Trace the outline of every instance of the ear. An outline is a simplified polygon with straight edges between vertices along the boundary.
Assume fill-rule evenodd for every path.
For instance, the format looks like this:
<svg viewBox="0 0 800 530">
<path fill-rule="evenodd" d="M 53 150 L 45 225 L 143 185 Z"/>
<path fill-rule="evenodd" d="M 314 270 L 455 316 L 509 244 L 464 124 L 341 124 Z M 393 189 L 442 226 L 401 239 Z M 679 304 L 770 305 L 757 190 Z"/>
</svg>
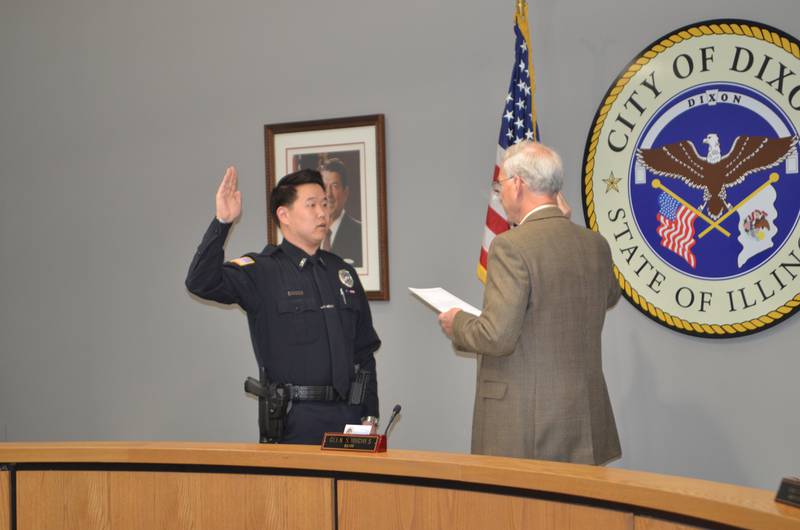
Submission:
<svg viewBox="0 0 800 530">
<path fill-rule="evenodd" d="M 289 218 L 289 214 L 287 206 L 281 206 L 277 208 L 276 212 L 279 222 L 279 224 L 284 225 L 288 224 Z"/>
<path fill-rule="evenodd" d="M 513 179 L 510 183 L 514 188 L 514 196 L 519 197 L 523 195 L 526 185 L 522 178 L 517 175 L 513 175 Z"/>
</svg>

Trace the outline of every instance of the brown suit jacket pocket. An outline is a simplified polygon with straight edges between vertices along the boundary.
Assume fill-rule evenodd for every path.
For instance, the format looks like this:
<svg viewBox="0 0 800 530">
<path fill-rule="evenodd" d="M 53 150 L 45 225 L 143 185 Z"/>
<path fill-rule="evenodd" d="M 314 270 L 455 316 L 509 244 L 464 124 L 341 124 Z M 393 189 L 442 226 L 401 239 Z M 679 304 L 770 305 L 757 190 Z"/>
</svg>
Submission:
<svg viewBox="0 0 800 530">
<path fill-rule="evenodd" d="M 479 397 L 493 399 L 503 399 L 507 390 L 507 384 L 502 382 L 488 381 L 481 381 L 479 388 Z"/>
</svg>

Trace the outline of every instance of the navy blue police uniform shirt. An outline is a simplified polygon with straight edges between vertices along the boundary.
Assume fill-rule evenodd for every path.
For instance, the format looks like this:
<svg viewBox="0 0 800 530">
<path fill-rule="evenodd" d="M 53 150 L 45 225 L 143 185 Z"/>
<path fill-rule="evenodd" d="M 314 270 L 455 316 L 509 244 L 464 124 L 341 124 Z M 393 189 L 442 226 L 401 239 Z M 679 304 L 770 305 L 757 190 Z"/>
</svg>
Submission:
<svg viewBox="0 0 800 530">
<path fill-rule="evenodd" d="M 237 304 L 246 311 L 252 343 L 259 365 L 264 366 L 269 381 L 302 385 L 332 385 L 332 375 L 328 335 L 314 278 L 310 256 L 284 239 L 279 246 L 267 245 L 261 253 L 252 253 L 228 262 L 224 262 L 224 244 L 231 226 L 214 219 L 205 234 L 190 267 L 185 284 L 189 291 L 202 298 L 226 304 Z M 371 373 L 366 398 L 362 406 L 362 416 L 379 416 L 379 410 L 374 353 L 382 344 L 374 330 L 368 301 L 355 270 L 335 254 L 319 250 L 315 256 L 322 264 L 324 275 L 336 296 L 336 311 L 341 321 L 346 355 L 352 355 L 352 364 Z"/>
</svg>

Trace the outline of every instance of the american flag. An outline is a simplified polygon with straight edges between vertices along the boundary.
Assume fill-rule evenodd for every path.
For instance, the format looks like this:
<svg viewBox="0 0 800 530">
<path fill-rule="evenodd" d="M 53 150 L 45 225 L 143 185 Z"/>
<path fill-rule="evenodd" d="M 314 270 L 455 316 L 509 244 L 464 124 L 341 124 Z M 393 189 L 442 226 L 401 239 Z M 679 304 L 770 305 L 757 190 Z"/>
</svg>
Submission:
<svg viewBox="0 0 800 530">
<path fill-rule="evenodd" d="M 658 197 L 659 207 L 659 212 L 657 216 L 659 223 L 657 230 L 658 235 L 661 236 L 661 245 L 682 257 L 694 269 L 696 265 L 695 255 L 690 251 L 697 241 L 693 238 L 695 234 L 694 223 L 697 217 L 694 212 L 666 193 L 662 191 Z"/>
<path fill-rule="evenodd" d="M 492 182 L 497 180 L 503 155 L 508 147 L 523 140 L 539 141 L 539 134 L 534 106 L 534 96 L 535 86 L 533 66 L 530 57 L 530 41 L 528 27 L 528 9 L 527 2 L 520 0 L 517 4 L 514 29 L 515 39 L 514 65 L 502 115 L 495 165 Z M 509 229 L 509 224 L 499 198 L 492 193 L 487 211 L 484 234 L 477 272 L 479 279 L 485 284 L 488 249 L 495 236 Z"/>
</svg>

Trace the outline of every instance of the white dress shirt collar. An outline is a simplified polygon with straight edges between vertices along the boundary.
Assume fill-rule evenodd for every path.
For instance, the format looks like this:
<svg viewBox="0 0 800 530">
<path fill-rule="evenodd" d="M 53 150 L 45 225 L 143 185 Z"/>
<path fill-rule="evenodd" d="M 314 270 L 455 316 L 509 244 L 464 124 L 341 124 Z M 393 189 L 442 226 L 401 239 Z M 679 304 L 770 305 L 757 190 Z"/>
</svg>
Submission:
<svg viewBox="0 0 800 530">
<path fill-rule="evenodd" d="M 529 211 L 518 224 L 519 225 L 523 224 L 531 215 L 538 211 L 542 210 L 546 208 L 555 207 L 557 207 L 557 205 L 553 203 L 547 203 L 549 204 L 544 204 L 536 207 Z"/>
<path fill-rule="evenodd" d="M 336 220 L 332 222 L 329 228 L 330 234 L 330 243 L 332 244 L 335 239 L 338 229 L 346 213 L 343 209 L 341 214 Z"/>
</svg>

